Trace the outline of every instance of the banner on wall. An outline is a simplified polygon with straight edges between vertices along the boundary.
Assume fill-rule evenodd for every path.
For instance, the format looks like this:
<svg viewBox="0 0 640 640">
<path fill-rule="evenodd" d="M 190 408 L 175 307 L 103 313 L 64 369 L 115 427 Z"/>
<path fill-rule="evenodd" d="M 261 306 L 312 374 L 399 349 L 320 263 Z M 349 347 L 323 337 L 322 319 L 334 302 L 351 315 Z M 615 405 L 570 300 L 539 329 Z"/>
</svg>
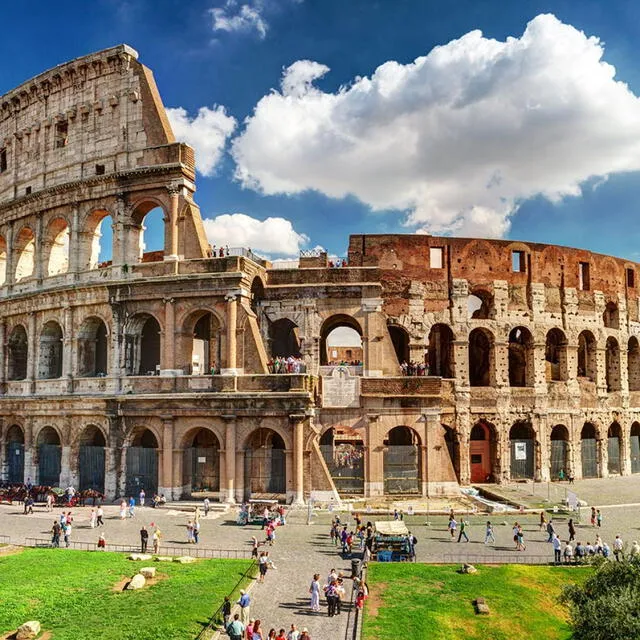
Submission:
<svg viewBox="0 0 640 640">
<path fill-rule="evenodd" d="M 515 442 L 515 460 L 527 460 L 527 442 Z"/>
</svg>

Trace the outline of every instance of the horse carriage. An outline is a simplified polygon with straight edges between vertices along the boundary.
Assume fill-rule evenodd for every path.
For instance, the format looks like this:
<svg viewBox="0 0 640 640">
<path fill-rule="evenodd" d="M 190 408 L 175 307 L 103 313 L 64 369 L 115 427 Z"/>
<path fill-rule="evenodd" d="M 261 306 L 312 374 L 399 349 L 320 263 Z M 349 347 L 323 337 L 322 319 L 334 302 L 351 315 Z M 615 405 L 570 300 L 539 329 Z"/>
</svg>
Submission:
<svg viewBox="0 0 640 640">
<path fill-rule="evenodd" d="M 93 489 L 89 489 L 78 492 L 76 492 L 70 497 L 67 490 L 61 488 L 42 485 L 33 485 L 29 491 L 25 484 L 8 484 L 0 487 L 0 503 L 5 502 L 12 504 L 15 502 L 22 503 L 29 495 L 36 502 L 46 502 L 49 494 L 54 495 L 54 505 L 62 507 L 72 507 L 90 505 L 95 506 L 104 502 L 105 498 L 104 494 Z"/>
</svg>

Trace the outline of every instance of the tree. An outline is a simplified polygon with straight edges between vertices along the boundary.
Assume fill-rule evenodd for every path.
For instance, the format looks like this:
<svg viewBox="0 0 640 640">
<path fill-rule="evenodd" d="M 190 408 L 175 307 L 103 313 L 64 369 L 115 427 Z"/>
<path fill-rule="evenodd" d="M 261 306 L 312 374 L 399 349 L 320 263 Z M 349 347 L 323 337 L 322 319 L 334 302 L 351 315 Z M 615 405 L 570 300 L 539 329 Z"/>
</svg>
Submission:
<svg viewBox="0 0 640 640">
<path fill-rule="evenodd" d="M 571 623 L 574 631 L 574 640 L 628 640 L 640 637 L 640 557 L 636 556 L 621 562 L 613 562 L 600 558 L 595 562 L 596 570 L 583 584 L 573 584 L 565 587 L 561 596 L 561 602 L 569 607 Z"/>
</svg>

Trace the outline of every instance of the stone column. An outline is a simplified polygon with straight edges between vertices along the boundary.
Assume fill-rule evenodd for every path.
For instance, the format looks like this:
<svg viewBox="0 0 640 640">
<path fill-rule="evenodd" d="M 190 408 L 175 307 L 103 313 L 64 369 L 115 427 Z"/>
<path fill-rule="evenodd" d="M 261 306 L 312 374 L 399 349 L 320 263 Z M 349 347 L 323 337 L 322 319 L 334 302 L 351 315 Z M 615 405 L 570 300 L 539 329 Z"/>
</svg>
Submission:
<svg viewBox="0 0 640 640">
<path fill-rule="evenodd" d="M 37 444 L 35 443 L 33 438 L 34 426 L 34 419 L 27 419 L 24 424 L 24 479 L 26 483 L 30 477 L 32 483 L 36 484 L 38 480 L 36 472 L 37 470 L 35 463 L 36 456 L 34 455 Z"/>
<path fill-rule="evenodd" d="M 104 491 L 106 496 L 111 499 L 118 497 L 116 467 L 116 456 L 114 447 L 108 445 L 105 449 L 105 470 Z"/>
<path fill-rule="evenodd" d="M 162 351 L 161 355 L 162 359 L 161 370 L 161 376 L 163 371 L 170 374 L 175 374 L 175 315 L 174 298 L 163 298 L 165 305 L 164 312 L 164 338 Z"/>
<path fill-rule="evenodd" d="M 366 417 L 367 423 L 366 429 L 367 433 L 367 446 L 365 451 L 366 459 L 365 496 L 370 497 L 384 495 L 384 449 L 381 438 L 379 438 L 379 415 L 370 415 Z"/>
<path fill-rule="evenodd" d="M 167 499 L 173 499 L 173 416 L 162 416 L 163 431 L 162 446 L 162 463 L 161 476 L 158 490 L 160 494 L 164 493 Z"/>
<path fill-rule="evenodd" d="M 69 271 L 72 275 L 74 280 L 77 280 L 80 269 L 80 255 L 82 234 L 80 230 L 79 215 L 79 204 L 74 202 L 72 212 L 72 221 L 69 240 Z"/>
<path fill-rule="evenodd" d="M 5 280 L 4 284 L 9 288 L 12 286 L 15 281 L 15 263 L 14 240 L 14 223 L 12 220 L 7 228 L 6 239 L 6 249 L 7 255 L 6 259 Z"/>
<path fill-rule="evenodd" d="M 36 317 L 35 312 L 30 312 L 28 315 L 28 342 L 27 365 L 27 378 L 29 382 L 30 393 L 35 393 L 35 380 L 37 376 L 38 348 L 38 342 L 36 334 Z"/>
<path fill-rule="evenodd" d="M 508 342 L 496 340 L 494 343 L 494 371 L 495 379 L 492 383 L 498 388 L 510 386 L 509 379 L 509 346 Z"/>
<path fill-rule="evenodd" d="M 6 322 L 4 318 L 0 318 L 0 393 L 4 393 L 4 384 L 6 381 L 7 375 L 6 366 L 7 368 L 6 357 L 7 348 L 6 339 Z"/>
<path fill-rule="evenodd" d="M 242 450 L 237 450 L 236 453 L 235 476 L 235 496 L 236 502 L 242 502 L 244 499 L 245 485 L 244 468 L 245 452 Z"/>
<path fill-rule="evenodd" d="M 286 499 L 289 504 L 293 503 L 294 494 L 293 489 L 293 450 L 289 449 L 285 449 L 285 470 L 286 482 L 285 486 L 286 492 Z"/>
<path fill-rule="evenodd" d="M 71 446 L 64 442 L 61 447 L 61 470 L 59 478 L 59 487 L 67 487 L 71 485 L 72 481 L 72 474 L 70 466 L 71 454 Z"/>
<path fill-rule="evenodd" d="M 8 471 L 6 467 L 6 460 L 7 462 L 6 448 L 7 444 L 6 439 L 6 431 L 4 436 L 0 438 L 0 480 L 5 481 L 6 479 L 6 475 Z M 2 432 L 2 424 L 0 420 L 0 432 Z"/>
<path fill-rule="evenodd" d="M 179 228 L 178 224 L 179 210 L 179 201 L 181 188 L 178 183 L 173 183 L 167 186 L 167 190 L 170 196 L 170 210 L 169 214 L 170 220 L 169 247 L 165 247 L 164 254 L 164 260 L 178 260 L 179 240 Z"/>
<path fill-rule="evenodd" d="M 225 421 L 225 474 L 226 484 L 221 493 L 221 500 L 230 504 L 235 504 L 236 500 L 236 420 L 235 415 L 227 415 L 222 417 Z"/>
<path fill-rule="evenodd" d="M 609 476 L 608 467 L 608 440 L 607 431 L 606 427 L 601 429 L 601 433 L 597 436 L 596 447 L 599 470 L 599 477 L 606 478 Z"/>
<path fill-rule="evenodd" d="M 42 213 L 38 213 L 36 217 L 35 233 L 34 262 L 34 274 L 33 274 L 40 284 L 45 274 L 45 269 L 47 266 L 45 263 L 45 259 L 49 260 L 49 252 L 44 251 L 44 245 L 49 243 L 43 242 L 43 217 Z"/>
<path fill-rule="evenodd" d="M 468 340 L 454 340 L 452 344 L 454 356 L 454 367 L 456 376 L 456 380 L 459 385 L 465 387 L 469 387 L 469 361 Z"/>
<path fill-rule="evenodd" d="M 303 505 L 304 503 L 304 425 L 305 415 L 291 415 L 290 420 L 293 426 L 294 466 L 293 503 L 297 505 Z"/>
<path fill-rule="evenodd" d="M 64 309 L 63 325 L 64 323 L 63 350 L 63 364 L 62 375 L 67 381 L 67 392 L 73 392 L 73 375 L 75 370 L 74 361 L 74 351 L 73 346 L 74 342 L 73 319 L 73 308 L 67 305 Z"/>
<path fill-rule="evenodd" d="M 363 351 L 364 358 L 363 367 L 363 376 L 379 377 L 382 376 L 382 335 L 379 335 L 380 331 L 378 315 L 382 308 L 382 301 L 380 298 L 362 299 L 361 304 L 364 320 Z"/>
<path fill-rule="evenodd" d="M 113 385 L 114 391 L 119 391 L 121 388 L 122 362 L 121 346 L 123 338 L 122 331 L 122 324 L 121 320 L 122 310 L 120 303 L 114 301 L 110 301 L 110 305 L 112 310 L 112 325 L 110 331 L 111 346 L 109 374 L 113 379 Z"/>
<path fill-rule="evenodd" d="M 226 367 L 221 369 L 221 375 L 238 375 L 237 360 L 237 342 L 236 338 L 237 324 L 237 296 L 234 294 L 230 294 L 225 297 L 227 304 L 226 351 Z"/>
</svg>

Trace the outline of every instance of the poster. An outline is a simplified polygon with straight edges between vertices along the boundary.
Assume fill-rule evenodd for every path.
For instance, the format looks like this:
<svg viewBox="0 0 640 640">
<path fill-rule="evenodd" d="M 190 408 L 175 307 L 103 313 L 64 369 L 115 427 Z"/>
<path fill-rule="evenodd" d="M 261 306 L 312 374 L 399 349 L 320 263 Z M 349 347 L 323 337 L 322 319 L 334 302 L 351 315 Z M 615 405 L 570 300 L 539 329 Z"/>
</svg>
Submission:
<svg viewBox="0 0 640 640">
<path fill-rule="evenodd" d="M 515 460 L 527 460 L 527 442 L 515 442 Z"/>
<path fill-rule="evenodd" d="M 206 457 L 198 457 L 198 463 L 203 464 L 201 463 L 206 463 Z"/>
</svg>

